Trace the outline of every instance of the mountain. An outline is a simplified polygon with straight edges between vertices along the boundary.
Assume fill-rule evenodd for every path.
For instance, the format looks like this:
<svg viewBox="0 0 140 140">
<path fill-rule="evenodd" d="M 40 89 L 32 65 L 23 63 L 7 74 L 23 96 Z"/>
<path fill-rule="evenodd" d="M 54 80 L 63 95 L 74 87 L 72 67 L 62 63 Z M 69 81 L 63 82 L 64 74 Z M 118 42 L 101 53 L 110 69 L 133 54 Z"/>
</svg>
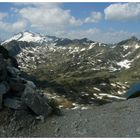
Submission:
<svg viewBox="0 0 140 140">
<path fill-rule="evenodd" d="M 34 33 L 30 31 L 24 31 L 26 32 L 21 32 L 12 36 L 12 37 L 7 40 L 6 40 L 1 44 L 5 44 L 9 43 L 9 42 L 14 40 L 19 41 L 31 42 L 38 43 L 49 42 L 54 40 L 54 38 L 49 36 L 43 36 L 40 34 Z"/>
<path fill-rule="evenodd" d="M 2 43 L 9 51 L 13 55 L 17 58 L 19 64 L 21 69 L 29 74 L 37 80 L 37 84 L 42 88 L 47 91 L 51 89 L 52 94 L 56 93 L 61 96 L 65 96 L 68 100 L 72 100 L 81 103 L 98 103 L 100 104 L 114 100 L 118 100 L 123 93 L 125 93 L 131 83 L 139 80 L 140 75 L 139 72 L 140 65 L 138 63 L 140 59 L 140 41 L 136 37 L 132 37 L 128 39 L 115 44 L 110 44 L 100 43 L 95 41 L 89 40 L 86 38 L 80 39 L 76 39 L 60 38 L 52 36 L 45 35 L 45 36 L 35 33 L 25 31 L 14 36 L 7 40 Z"/>
</svg>

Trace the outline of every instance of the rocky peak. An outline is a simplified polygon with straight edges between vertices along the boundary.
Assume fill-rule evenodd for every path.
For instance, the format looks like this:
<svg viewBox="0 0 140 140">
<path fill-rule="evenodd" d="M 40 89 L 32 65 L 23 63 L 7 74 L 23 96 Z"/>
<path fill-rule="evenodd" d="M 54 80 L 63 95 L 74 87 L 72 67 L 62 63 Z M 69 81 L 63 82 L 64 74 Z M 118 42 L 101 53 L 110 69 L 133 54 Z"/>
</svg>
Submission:
<svg viewBox="0 0 140 140">
<path fill-rule="evenodd" d="M 138 38 L 134 36 L 133 35 L 130 39 L 130 40 L 137 41 L 138 41 Z"/>
<path fill-rule="evenodd" d="M 14 40 L 18 41 L 29 42 L 39 43 L 42 44 L 43 42 L 47 42 L 46 43 L 50 41 L 54 41 L 52 40 L 54 39 L 49 36 L 44 36 L 38 33 L 36 33 L 29 31 L 23 31 L 25 32 L 21 32 L 19 33 L 14 35 L 8 39 L 3 42 L 2 43 L 2 44 L 6 44 Z"/>
<path fill-rule="evenodd" d="M 130 45 L 134 43 L 138 43 L 139 40 L 137 40 L 139 39 L 134 36 L 131 37 L 131 38 L 124 40 L 118 43 L 118 45 Z"/>
</svg>

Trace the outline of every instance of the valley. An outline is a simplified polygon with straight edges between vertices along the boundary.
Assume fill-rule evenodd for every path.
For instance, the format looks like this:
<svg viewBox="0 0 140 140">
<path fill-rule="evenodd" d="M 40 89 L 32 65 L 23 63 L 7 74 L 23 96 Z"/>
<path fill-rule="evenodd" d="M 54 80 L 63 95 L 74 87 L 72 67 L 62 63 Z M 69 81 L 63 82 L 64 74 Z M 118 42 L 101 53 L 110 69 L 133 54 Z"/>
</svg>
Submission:
<svg viewBox="0 0 140 140">
<path fill-rule="evenodd" d="M 129 88 L 131 84 L 139 80 L 140 75 L 139 72 L 140 47 L 140 41 L 135 37 L 125 40 L 115 44 L 107 44 L 93 41 L 86 38 L 82 39 L 75 39 L 73 40 L 65 38 L 60 38 L 52 36 L 38 34 L 29 31 L 25 31 L 15 35 L 2 43 L 9 52 L 17 58 L 18 63 L 20 67 L 23 72 L 28 73 L 28 77 L 35 82 L 39 89 L 46 93 L 52 98 L 59 96 L 63 101 L 66 100 L 66 105 L 62 105 L 62 101 L 58 103 L 60 103 L 60 107 L 71 107 L 76 108 L 75 104 L 84 105 L 100 105 L 114 101 L 123 100 L 123 95 Z"/>
</svg>

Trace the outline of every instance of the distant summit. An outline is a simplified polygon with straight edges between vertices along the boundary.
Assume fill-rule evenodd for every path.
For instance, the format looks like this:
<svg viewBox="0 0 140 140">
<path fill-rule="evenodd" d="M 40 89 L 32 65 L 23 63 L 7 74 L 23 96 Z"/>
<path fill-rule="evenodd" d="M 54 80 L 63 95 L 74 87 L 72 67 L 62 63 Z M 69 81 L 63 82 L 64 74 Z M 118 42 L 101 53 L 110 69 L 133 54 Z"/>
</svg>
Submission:
<svg viewBox="0 0 140 140">
<path fill-rule="evenodd" d="M 118 45 L 129 44 L 135 43 L 139 42 L 139 39 L 137 37 L 133 36 L 131 38 L 124 40 L 118 43 Z"/>
<path fill-rule="evenodd" d="M 32 31 L 23 31 L 25 32 L 21 32 L 17 34 L 16 34 L 10 38 L 4 41 L 2 44 L 5 44 L 13 40 L 20 41 L 32 42 L 37 43 L 41 43 L 51 41 L 54 39 L 49 36 L 42 36 L 41 34 L 30 32 Z"/>
</svg>

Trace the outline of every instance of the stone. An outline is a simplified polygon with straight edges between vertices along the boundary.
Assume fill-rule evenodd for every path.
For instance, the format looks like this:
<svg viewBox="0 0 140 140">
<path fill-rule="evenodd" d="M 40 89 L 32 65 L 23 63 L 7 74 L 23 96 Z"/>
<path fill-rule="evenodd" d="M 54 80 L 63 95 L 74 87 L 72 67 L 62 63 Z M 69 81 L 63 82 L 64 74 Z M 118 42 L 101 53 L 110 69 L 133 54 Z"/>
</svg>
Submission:
<svg viewBox="0 0 140 140">
<path fill-rule="evenodd" d="M 30 87 L 34 89 L 36 88 L 36 85 L 31 81 L 26 81 L 26 84 L 25 85 Z"/>
<path fill-rule="evenodd" d="M 37 115 L 41 115 L 45 118 L 52 113 L 52 109 L 48 104 L 48 99 L 44 96 L 40 95 L 40 94 L 35 92 L 35 90 L 34 90 L 30 87 L 26 87 L 23 94 L 22 99 L 23 102 Z"/>
<path fill-rule="evenodd" d="M 0 55 L 0 82 L 3 81 L 5 81 L 7 77 L 6 63 L 1 53 Z"/>
<path fill-rule="evenodd" d="M 60 128 L 58 126 L 55 130 L 55 132 L 57 135 L 60 130 Z"/>
<path fill-rule="evenodd" d="M 16 77 L 20 75 L 21 74 L 19 70 L 19 69 L 12 67 L 7 66 L 7 70 L 10 74 L 11 77 Z"/>
<path fill-rule="evenodd" d="M 0 109 L 4 106 L 15 110 L 19 112 L 22 111 L 27 111 L 32 111 L 38 116 L 40 116 L 36 119 L 39 119 L 43 121 L 45 117 L 52 113 L 53 107 L 51 107 L 49 103 L 48 98 L 44 96 L 44 94 L 40 95 L 42 94 L 37 93 L 36 86 L 32 81 L 29 81 L 21 77 L 23 73 L 24 72 L 21 73 L 18 67 L 18 65 L 17 61 L 13 55 L 11 55 L 7 49 L 0 45 Z M 59 112 L 58 113 L 60 112 L 56 110 L 55 112 Z"/>
<path fill-rule="evenodd" d="M 40 115 L 41 116 L 37 116 L 36 119 L 41 121 L 42 122 L 46 121 L 44 120 L 44 116 Z"/>
<path fill-rule="evenodd" d="M 9 84 L 10 88 L 10 91 L 12 96 L 21 96 L 20 92 L 21 93 L 24 91 L 25 87 L 26 86 L 22 83 L 23 82 L 17 79 L 13 80 L 14 79 L 11 79 Z"/>
<path fill-rule="evenodd" d="M 0 95 L 2 95 L 6 93 L 9 89 L 4 83 L 0 83 Z"/>
<path fill-rule="evenodd" d="M 26 94 L 30 93 L 35 94 L 35 90 L 32 88 L 26 85 L 24 91 L 23 95 L 27 95 Z M 23 96 L 23 97 L 24 97 L 25 96 Z"/>
<path fill-rule="evenodd" d="M 18 110 L 24 109 L 28 108 L 26 106 L 20 99 L 16 98 L 8 98 L 4 99 L 4 106 L 7 107 Z"/>
<path fill-rule="evenodd" d="M 17 60 L 13 57 L 11 56 L 9 57 L 11 61 L 11 65 L 18 69 L 19 69 Z"/>
<path fill-rule="evenodd" d="M 0 84 L 0 109 L 2 109 L 3 105 L 2 107 L 3 101 L 3 94 L 6 94 L 9 89 L 8 84 L 5 82 L 1 83 Z"/>
<path fill-rule="evenodd" d="M 6 50 L 8 49 L 6 49 L 2 46 L 0 44 L 0 52 L 6 60 L 7 59 L 9 58 L 9 52 Z"/>
<path fill-rule="evenodd" d="M 13 116 L 13 120 L 17 120 L 16 121 L 20 120 L 20 121 L 24 119 L 26 118 L 24 117 L 29 115 L 29 111 L 28 113 L 27 110 L 15 110 L 15 112 Z"/>
<path fill-rule="evenodd" d="M 136 133 L 140 135 L 140 128 L 139 126 L 136 130 Z"/>
<path fill-rule="evenodd" d="M 3 97 L 4 96 L 0 95 L 0 109 L 2 109 Z"/>
</svg>

